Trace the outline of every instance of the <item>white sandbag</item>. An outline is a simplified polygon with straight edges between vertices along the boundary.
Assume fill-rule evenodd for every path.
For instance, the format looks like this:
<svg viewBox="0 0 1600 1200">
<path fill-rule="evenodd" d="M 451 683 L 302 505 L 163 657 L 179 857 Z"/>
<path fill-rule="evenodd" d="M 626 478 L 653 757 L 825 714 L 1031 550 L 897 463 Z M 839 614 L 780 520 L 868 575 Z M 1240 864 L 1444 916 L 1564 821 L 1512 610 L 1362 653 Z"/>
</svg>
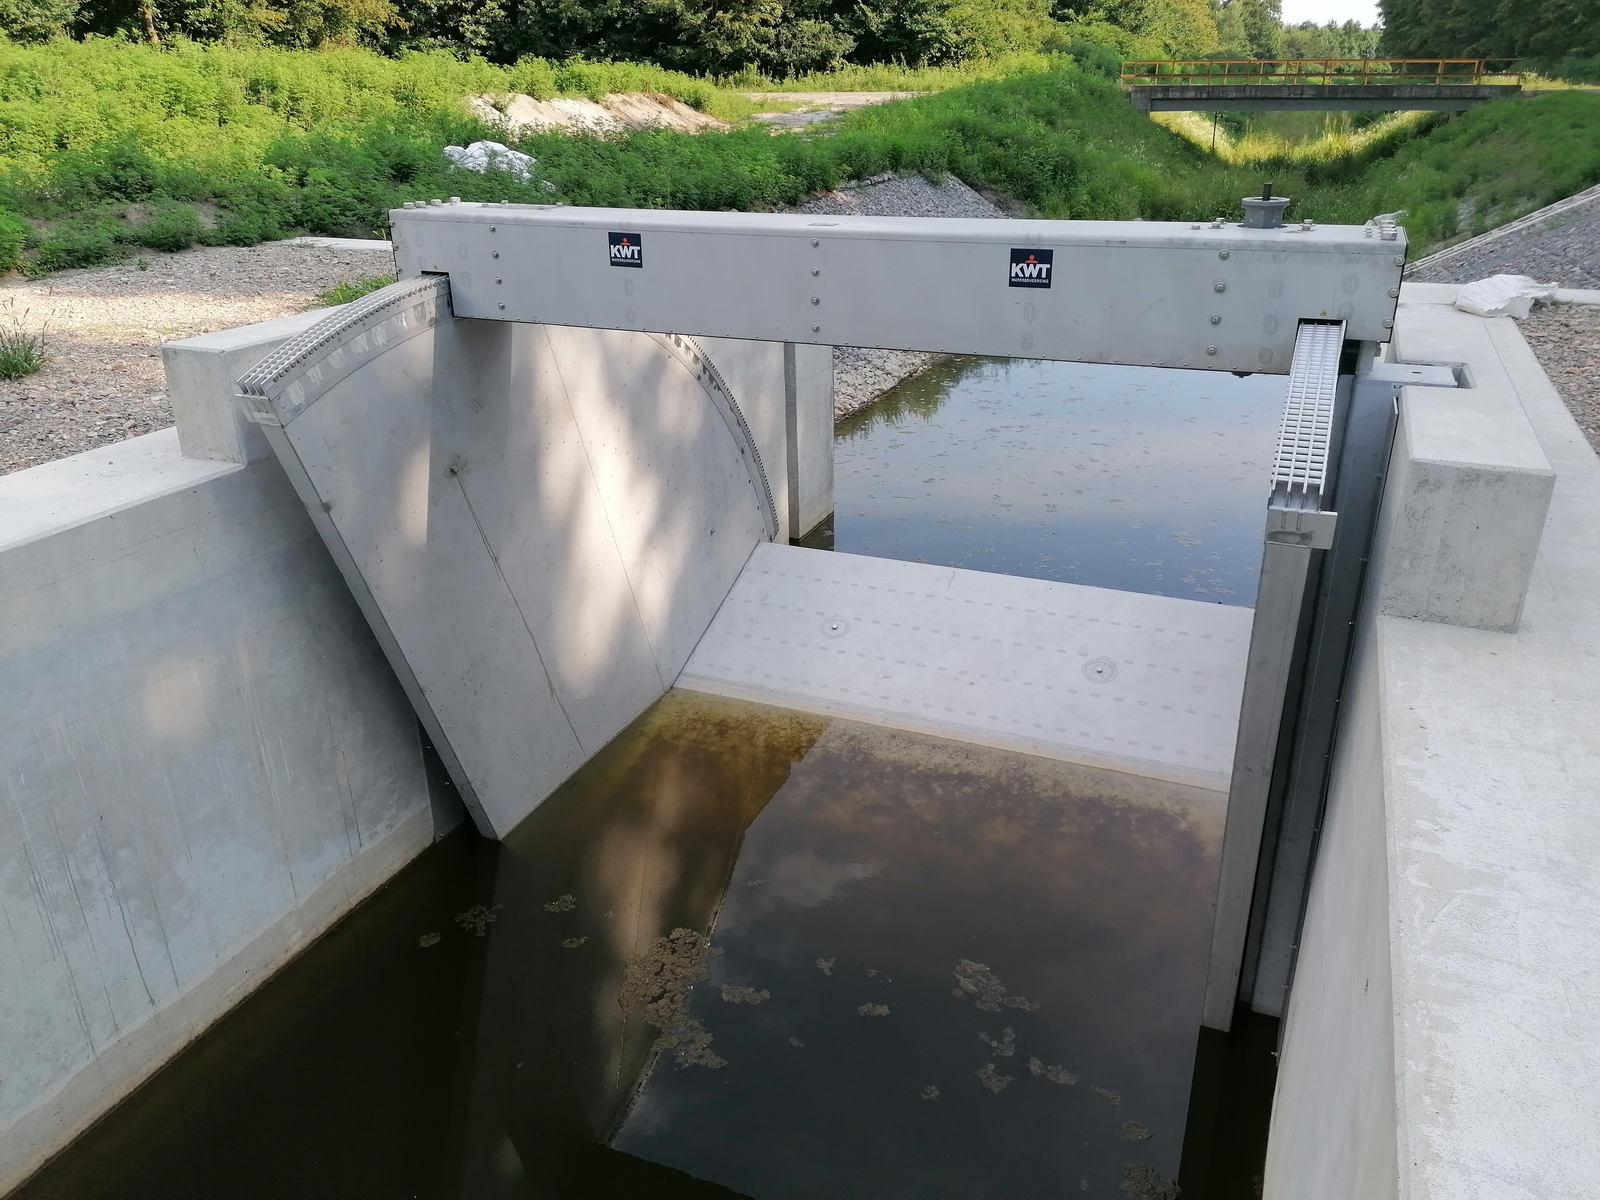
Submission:
<svg viewBox="0 0 1600 1200">
<path fill-rule="evenodd" d="M 536 159 L 529 155 L 512 149 L 500 143 L 491 141 L 476 141 L 466 147 L 456 146 L 445 146 L 442 153 L 455 166 L 480 172 L 485 172 L 491 169 L 505 171 L 521 181 L 526 182 L 532 178 Z"/>
<path fill-rule="evenodd" d="M 1560 286 L 1555 283 L 1541 284 L 1529 276 L 1501 274 L 1464 285 L 1455 300 L 1455 307 L 1466 312 L 1483 317 L 1510 316 L 1517 319 L 1527 318 L 1535 300 L 1551 300 Z"/>
</svg>

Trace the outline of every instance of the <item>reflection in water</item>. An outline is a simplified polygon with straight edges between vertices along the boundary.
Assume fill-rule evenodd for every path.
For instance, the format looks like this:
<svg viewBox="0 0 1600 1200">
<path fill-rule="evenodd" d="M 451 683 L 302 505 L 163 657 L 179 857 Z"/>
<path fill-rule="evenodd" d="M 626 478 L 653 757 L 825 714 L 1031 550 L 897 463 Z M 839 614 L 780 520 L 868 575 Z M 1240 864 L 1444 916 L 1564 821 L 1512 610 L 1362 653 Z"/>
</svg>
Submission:
<svg viewBox="0 0 1600 1200">
<path fill-rule="evenodd" d="M 21 1195 L 527 1197 L 992 1198 L 1164 1196 L 1196 1149 L 1184 1141 L 1221 821 L 1221 797 L 1199 789 L 678 691 L 653 707 L 499 846 L 461 831 L 434 848 L 43 1172 Z"/>
<path fill-rule="evenodd" d="M 955 358 L 901 384 L 877 404 L 840 424 L 836 446 L 835 550 L 1231 604 L 1253 604 L 1272 456 L 1285 392 L 1282 377 L 1020 360 Z"/>
</svg>

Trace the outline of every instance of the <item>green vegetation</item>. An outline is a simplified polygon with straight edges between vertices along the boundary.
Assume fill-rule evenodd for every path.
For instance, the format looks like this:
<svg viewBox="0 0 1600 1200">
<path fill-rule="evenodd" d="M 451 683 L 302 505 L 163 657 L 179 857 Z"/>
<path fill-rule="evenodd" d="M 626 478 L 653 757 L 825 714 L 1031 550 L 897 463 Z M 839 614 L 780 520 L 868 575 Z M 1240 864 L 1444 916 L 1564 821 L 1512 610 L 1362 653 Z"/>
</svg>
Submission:
<svg viewBox="0 0 1600 1200">
<path fill-rule="evenodd" d="M 396 277 L 391 274 L 361 278 L 354 281 L 341 280 L 332 287 L 321 293 L 318 298 L 320 304 L 326 306 L 342 305 L 351 302 L 394 282 Z"/>
<path fill-rule="evenodd" d="M 19 316 L 13 312 L 7 312 L 10 318 L 9 327 L 0 328 L 0 381 L 15 380 L 37 372 L 44 366 L 47 359 L 44 334 L 40 332 L 28 332 L 23 323 L 28 315 L 25 311 Z"/>
<path fill-rule="evenodd" d="M 1405 209 L 1416 240 L 1430 244 L 1504 220 L 1600 180 L 1600 96 L 1573 91 L 1485 105 L 1453 120 L 1429 116 L 1335 123 L 1313 134 L 1224 126 L 1212 155 L 1207 124 L 1173 119 L 1166 128 L 1136 113 L 1115 81 L 1117 59 L 1102 47 L 1077 39 L 1060 52 L 877 78 L 953 87 L 898 104 L 864 109 L 812 132 L 775 136 L 763 126 L 692 135 L 661 130 L 612 137 L 536 134 L 514 144 L 538 160 L 534 180 L 451 168 L 441 147 L 505 135 L 469 114 L 462 97 L 475 93 L 589 94 L 645 86 L 714 112 L 729 101 L 711 82 L 651 66 L 529 60 L 508 66 L 419 52 L 392 59 L 358 49 L 308 52 L 186 45 L 165 49 L 108 41 L 0 47 L 0 266 L 37 274 L 119 260 L 140 248 L 172 250 L 195 244 L 245 244 L 298 232 L 339 236 L 383 234 L 388 210 L 408 200 L 450 195 L 476 200 L 712 209 L 763 209 L 797 202 L 811 192 L 887 171 L 956 176 L 1007 195 L 1046 217 L 1196 220 L 1237 212 L 1237 200 L 1270 178 L 1297 201 L 1290 214 L 1358 223 L 1379 212 Z M 813 76 L 794 82 L 827 88 Z"/>
</svg>

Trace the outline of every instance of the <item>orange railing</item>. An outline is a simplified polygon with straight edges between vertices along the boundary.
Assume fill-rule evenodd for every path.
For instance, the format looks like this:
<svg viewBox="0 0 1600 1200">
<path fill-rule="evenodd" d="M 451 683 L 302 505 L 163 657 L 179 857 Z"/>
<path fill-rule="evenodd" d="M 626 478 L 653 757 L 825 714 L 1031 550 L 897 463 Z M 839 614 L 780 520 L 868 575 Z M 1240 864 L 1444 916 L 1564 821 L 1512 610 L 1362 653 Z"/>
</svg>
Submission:
<svg viewBox="0 0 1600 1200">
<path fill-rule="evenodd" d="M 1485 74 L 1485 59 L 1348 59 L 1328 58 L 1280 60 L 1164 60 L 1124 61 L 1121 73 L 1122 82 L 1136 84 L 1171 84 L 1289 83 L 1478 84 Z"/>
</svg>

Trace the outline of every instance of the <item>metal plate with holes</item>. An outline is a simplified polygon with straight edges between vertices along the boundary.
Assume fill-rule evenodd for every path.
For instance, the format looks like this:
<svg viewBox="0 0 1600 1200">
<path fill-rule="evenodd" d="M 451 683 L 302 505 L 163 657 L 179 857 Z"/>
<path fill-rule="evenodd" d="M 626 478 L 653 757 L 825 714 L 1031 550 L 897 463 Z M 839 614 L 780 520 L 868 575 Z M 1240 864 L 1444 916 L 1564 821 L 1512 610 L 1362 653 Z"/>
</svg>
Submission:
<svg viewBox="0 0 1600 1200">
<path fill-rule="evenodd" d="M 1249 609 L 772 544 L 759 546 L 680 677 L 679 685 L 903 727 L 1225 790 L 1231 763 L 1251 618 Z"/>
</svg>

